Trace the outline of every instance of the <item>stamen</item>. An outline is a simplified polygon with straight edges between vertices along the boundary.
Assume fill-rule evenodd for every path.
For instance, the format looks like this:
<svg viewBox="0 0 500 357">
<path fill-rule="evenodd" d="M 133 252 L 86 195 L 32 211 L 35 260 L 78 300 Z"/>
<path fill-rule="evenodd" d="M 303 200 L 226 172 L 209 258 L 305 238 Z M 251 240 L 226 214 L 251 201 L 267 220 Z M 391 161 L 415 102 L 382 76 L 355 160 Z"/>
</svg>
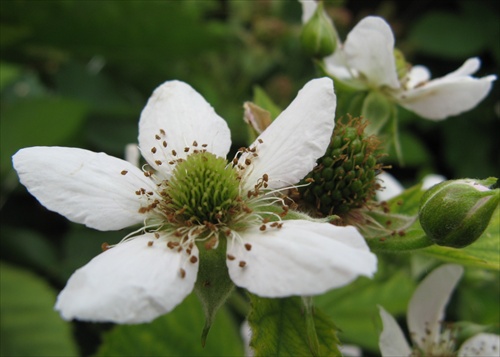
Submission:
<svg viewBox="0 0 500 357">
<path fill-rule="evenodd" d="M 247 243 L 244 245 L 246 250 L 249 251 L 252 249 L 252 245 L 248 243 Z"/>
<path fill-rule="evenodd" d="M 245 267 L 247 263 L 244 261 L 240 261 L 239 263 L 239 267 L 244 268 Z"/>
<path fill-rule="evenodd" d="M 191 256 L 190 258 L 190 262 L 194 264 L 198 261 L 198 258 L 195 256 Z"/>
<path fill-rule="evenodd" d="M 235 260 L 235 257 L 233 255 L 227 254 L 227 259 L 233 261 L 231 260 Z"/>
<path fill-rule="evenodd" d="M 157 151 L 157 148 L 156 147 L 152 147 L 151 150 L 151 151 L 154 155 Z"/>
<path fill-rule="evenodd" d="M 121 175 L 125 175 L 129 172 L 126 170 L 122 170 L 121 173 Z"/>
<path fill-rule="evenodd" d="M 186 274 L 186 271 L 185 270 L 181 268 L 179 272 L 180 272 L 180 276 L 181 278 L 185 278 Z"/>
</svg>

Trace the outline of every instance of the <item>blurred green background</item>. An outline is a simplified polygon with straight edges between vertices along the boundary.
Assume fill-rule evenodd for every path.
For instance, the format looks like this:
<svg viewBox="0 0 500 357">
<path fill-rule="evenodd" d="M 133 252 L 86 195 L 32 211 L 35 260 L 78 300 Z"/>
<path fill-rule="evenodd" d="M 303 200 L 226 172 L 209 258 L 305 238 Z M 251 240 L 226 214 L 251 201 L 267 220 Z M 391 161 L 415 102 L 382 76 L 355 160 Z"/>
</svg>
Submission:
<svg viewBox="0 0 500 357">
<path fill-rule="evenodd" d="M 301 7 L 297 1 L 226 1 L 222 0 L 190 1 L 43 1 L 1 0 L 0 47 L 1 134 L 0 138 L 1 216 L 0 246 L 1 270 L 1 355 L 92 355 L 99 350 L 101 355 L 177 355 L 181 354 L 230 355 L 243 353 L 238 330 L 245 311 L 236 300 L 224 310 L 205 350 L 199 349 L 199 332 L 203 319 L 196 302 L 191 298 L 177 310 L 147 329 L 131 326 L 112 333 L 102 334 L 114 327 L 108 324 L 66 323 L 52 310 L 55 297 L 71 273 L 98 253 L 102 242 L 118 242 L 126 232 L 97 232 L 72 223 L 43 207 L 19 185 L 10 158 L 19 148 L 39 145 L 79 147 L 123 157 L 125 145 L 136 142 L 139 115 L 153 89 L 164 81 L 174 79 L 186 81 L 202 94 L 229 123 L 235 148 L 246 145 L 246 128 L 243 124 L 242 102 L 253 99 L 256 88 L 262 88 L 277 105 L 284 109 L 305 82 L 318 75 L 313 62 L 302 51 L 299 43 Z M 342 37 L 364 16 L 375 14 L 386 18 L 395 32 L 397 43 L 409 62 L 428 66 L 435 78 L 457 69 L 469 57 L 479 56 L 483 64 L 477 76 L 500 73 L 500 7 L 496 0 L 390 1 L 340 1 L 327 1 L 327 9 Z M 402 109 L 400 128 L 405 167 L 400 167 L 392 154 L 385 159 L 395 167 L 392 172 L 407 185 L 415 183 L 427 173 L 440 173 L 449 178 L 500 176 L 499 134 L 500 130 L 499 86 L 495 82 L 492 92 L 477 108 L 462 115 L 437 123 L 418 118 Z M 403 312 L 412 287 L 411 283 L 397 298 L 393 310 Z M 486 300 L 498 298 L 498 283 Z M 499 322 L 489 314 L 482 319 Z M 373 341 L 363 347 L 373 351 Z M 135 352 L 132 345 L 144 346 Z"/>
</svg>

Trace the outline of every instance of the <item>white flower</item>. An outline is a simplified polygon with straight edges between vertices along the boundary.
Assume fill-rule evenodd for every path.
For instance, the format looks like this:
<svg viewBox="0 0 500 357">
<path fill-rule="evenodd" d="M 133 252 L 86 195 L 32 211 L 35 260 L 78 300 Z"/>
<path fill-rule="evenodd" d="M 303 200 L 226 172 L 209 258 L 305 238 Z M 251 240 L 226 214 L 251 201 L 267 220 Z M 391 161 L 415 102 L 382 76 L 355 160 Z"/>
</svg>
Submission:
<svg viewBox="0 0 500 357">
<path fill-rule="evenodd" d="M 342 227 L 300 219 L 282 221 L 289 211 L 282 194 L 286 188 L 302 179 L 314 166 L 317 158 L 324 154 L 333 131 L 336 100 L 331 79 L 323 78 L 308 82 L 290 105 L 249 148 L 242 149 L 229 165 L 225 159 L 231 145 L 230 134 L 227 124 L 197 92 L 187 84 L 176 81 L 166 82 L 154 91 L 141 115 L 138 138 L 141 152 L 148 163 L 142 171 L 127 161 L 77 148 L 35 147 L 20 150 L 12 159 L 21 181 L 44 206 L 62 214 L 72 221 L 100 230 L 116 230 L 143 223 L 144 227 L 129 235 L 120 243 L 106 250 L 74 273 L 59 296 L 56 305 L 64 318 L 125 323 L 146 322 L 172 310 L 192 291 L 197 278 L 199 262 L 207 251 L 227 245 L 227 254 L 221 254 L 233 283 L 265 298 L 317 294 L 348 283 L 360 275 L 370 276 L 376 271 L 376 258 L 369 250 L 362 236 L 352 227 Z"/>
<path fill-rule="evenodd" d="M 383 324 L 383 330 L 379 339 L 379 346 L 383 357 L 394 356 L 444 356 L 455 355 L 456 349 L 453 331 L 449 329 L 442 329 L 445 308 L 452 292 L 463 273 L 463 269 L 460 265 L 448 264 L 436 269 L 425 278 L 417 288 L 410 301 L 407 316 L 408 327 L 413 344 L 413 350 L 409 345 L 401 329 L 394 318 L 380 306 L 380 313 Z M 458 351 L 458 356 L 495 356 L 499 354 L 500 348 L 500 336 L 491 334 L 481 333 L 465 341 Z"/>
<path fill-rule="evenodd" d="M 326 70 L 336 79 L 360 90 L 380 90 L 397 103 L 425 118 L 439 120 L 470 110 L 483 100 L 489 92 L 496 77 L 491 75 L 480 78 L 471 77 L 480 68 L 480 60 L 476 58 L 470 58 L 458 69 L 440 78 L 432 80 L 429 70 L 425 67 L 420 65 L 414 66 L 399 79 L 398 68 L 395 56 L 395 40 L 391 29 L 385 20 L 379 17 L 370 16 L 364 18 L 351 30 L 343 44 L 338 40 L 338 45 L 335 52 L 324 60 Z M 305 23 L 314 11 L 316 5 L 315 1 L 302 0 L 303 8 L 303 22 Z"/>
</svg>

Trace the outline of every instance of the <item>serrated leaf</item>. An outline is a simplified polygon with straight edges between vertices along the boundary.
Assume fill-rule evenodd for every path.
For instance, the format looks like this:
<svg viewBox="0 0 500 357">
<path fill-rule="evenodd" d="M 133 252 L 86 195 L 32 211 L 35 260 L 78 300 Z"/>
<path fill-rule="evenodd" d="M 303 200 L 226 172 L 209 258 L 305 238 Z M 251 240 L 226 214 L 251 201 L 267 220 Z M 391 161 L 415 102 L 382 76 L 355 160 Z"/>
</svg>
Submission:
<svg viewBox="0 0 500 357">
<path fill-rule="evenodd" d="M 104 340 L 96 356 L 179 356 L 234 356 L 243 355 L 243 347 L 238 328 L 226 310 L 221 307 L 210 332 L 204 349 L 201 344 L 201 332 L 205 322 L 201 306 L 195 295 L 191 294 L 187 299 L 172 312 L 159 318 L 148 324 L 130 325 L 118 325 L 104 336 Z"/>
<path fill-rule="evenodd" d="M 316 305 L 333 318 L 340 331 L 338 335 L 342 343 L 354 344 L 378 352 L 378 339 L 379 333 L 374 322 L 378 317 L 377 304 L 385 307 L 391 314 L 396 315 L 405 313 L 407 304 L 415 288 L 415 284 L 406 271 L 391 272 L 389 278 L 385 275 L 378 274 L 376 280 L 361 278 L 346 287 L 333 290 L 325 294 L 315 297 Z"/>
<path fill-rule="evenodd" d="M 457 263 L 476 267 L 496 270 L 500 270 L 500 206 L 494 213 L 488 227 L 478 240 L 472 244 L 464 248 L 459 249 L 434 245 L 421 251 L 423 253 L 445 261 Z"/>
<path fill-rule="evenodd" d="M 0 322 L 1 356 L 76 356 L 77 352 L 71 334 L 68 323 L 62 320 L 53 308 L 55 300 L 55 293 L 44 281 L 28 272 L 5 264 L 1 264 L 1 277 L 0 281 L 1 291 Z"/>
<path fill-rule="evenodd" d="M 255 352 L 255 356 L 313 356 L 308 337 L 308 333 L 303 301 L 298 297 L 294 297 L 279 299 L 271 299 L 250 295 L 251 299 L 252 309 L 248 318 L 252 331 L 251 346 Z M 315 329 L 319 341 L 319 356 L 341 356 L 337 347 L 339 342 L 336 336 L 336 327 L 328 317 L 316 308 L 314 314 Z"/>
</svg>

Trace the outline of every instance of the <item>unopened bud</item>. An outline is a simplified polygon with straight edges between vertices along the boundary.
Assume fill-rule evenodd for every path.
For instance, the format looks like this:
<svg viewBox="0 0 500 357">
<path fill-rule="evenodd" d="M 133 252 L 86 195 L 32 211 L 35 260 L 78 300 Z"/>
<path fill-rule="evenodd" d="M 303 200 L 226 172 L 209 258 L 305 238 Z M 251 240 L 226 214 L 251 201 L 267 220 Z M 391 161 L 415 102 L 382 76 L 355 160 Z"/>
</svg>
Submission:
<svg viewBox="0 0 500 357">
<path fill-rule="evenodd" d="M 301 43 L 306 53 L 311 56 L 318 58 L 322 58 L 331 54 L 335 51 L 337 43 L 337 37 L 331 20 L 324 11 L 322 2 L 319 2 L 314 13 L 310 19 L 304 24 L 301 35 Z"/>
<path fill-rule="evenodd" d="M 457 248 L 461 248 L 471 244 L 479 238 L 488 226 L 491 218 L 500 201 L 500 189 L 490 189 L 497 179 L 478 180 L 466 179 L 444 181 L 434 186 L 425 193 L 421 200 L 419 213 L 420 223 L 427 236 L 435 243 L 439 245 Z"/>
</svg>

